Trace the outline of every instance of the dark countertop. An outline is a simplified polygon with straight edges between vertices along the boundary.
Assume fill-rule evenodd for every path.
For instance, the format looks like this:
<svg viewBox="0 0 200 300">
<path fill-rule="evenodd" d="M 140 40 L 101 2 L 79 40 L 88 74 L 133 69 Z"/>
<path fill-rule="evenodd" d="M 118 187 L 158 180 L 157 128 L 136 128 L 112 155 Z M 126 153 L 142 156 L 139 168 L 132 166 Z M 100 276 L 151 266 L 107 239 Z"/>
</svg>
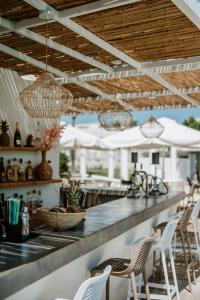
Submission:
<svg viewBox="0 0 200 300">
<path fill-rule="evenodd" d="M 19 244 L 7 242 L 0 242 L 0 299 L 3 299 L 25 287 L 47 275 L 83 255 L 96 248 L 152 217 L 171 206 L 179 202 L 184 196 L 184 192 L 171 192 L 167 195 L 164 195 L 157 198 L 146 198 L 130 199 L 124 198 L 87 209 L 87 218 L 72 230 L 57 232 L 51 230 L 47 228 L 37 231 L 40 235 L 26 242 Z"/>
</svg>

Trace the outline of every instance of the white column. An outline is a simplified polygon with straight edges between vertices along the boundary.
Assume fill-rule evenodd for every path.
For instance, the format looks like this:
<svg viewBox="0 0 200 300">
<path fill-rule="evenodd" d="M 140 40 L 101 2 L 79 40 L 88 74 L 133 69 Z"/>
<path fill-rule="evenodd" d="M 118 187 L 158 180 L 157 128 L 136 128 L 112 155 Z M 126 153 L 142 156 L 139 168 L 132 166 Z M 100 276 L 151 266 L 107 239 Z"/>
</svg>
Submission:
<svg viewBox="0 0 200 300">
<path fill-rule="evenodd" d="M 173 146 L 171 148 L 171 173 L 172 171 L 171 176 L 172 174 L 171 178 L 172 182 L 176 182 L 177 180 L 177 148 Z"/>
<path fill-rule="evenodd" d="M 128 173 L 128 150 L 126 149 L 121 149 L 121 158 L 120 171 L 121 179 L 126 180 L 130 179 L 129 178 Z"/>
<path fill-rule="evenodd" d="M 108 154 L 109 155 L 108 168 L 108 177 L 110 178 L 114 178 L 114 151 L 112 150 L 110 150 Z"/>
<path fill-rule="evenodd" d="M 86 171 L 86 149 L 80 149 L 80 177 L 86 177 L 87 172 Z"/>
</svg>

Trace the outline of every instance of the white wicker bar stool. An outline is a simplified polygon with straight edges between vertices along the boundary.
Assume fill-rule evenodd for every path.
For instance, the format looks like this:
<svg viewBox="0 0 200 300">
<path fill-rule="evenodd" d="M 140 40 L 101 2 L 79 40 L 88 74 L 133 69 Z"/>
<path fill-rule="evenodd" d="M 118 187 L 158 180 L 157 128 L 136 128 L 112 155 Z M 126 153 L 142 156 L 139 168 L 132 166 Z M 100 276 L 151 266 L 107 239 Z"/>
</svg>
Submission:
<svg viewBox="0 0 200 300">
<path fill-rule="evenodd" d="M 90 278 L 84 281 L 79 288 L 74 297 L 73 300 L 102 300 L 103 293 L 106 285 L 106 283 L 110 274 L 112 268 L 109 264 L 105 269 L 101 275 Z M 54 300 L 68 300 L 70 299 L 57 298 Z"/>
<path fill-rule="evenodd" d="M 198 218 L 200 211 L 200 200 L 198 200 L 194 206 L 192 211 L 191 218 L 193 230 L 192 229 L 195 239 L 196 246 L 195 248 L 193 244 L 191 244 L 191 250 L 198 254 L 199 261 L 200 263 L 200 230 L 199 225 Z"/>
<path fill-rule="evenodd" d="M 93 276 L 98 273 L 102 273 L 103 269 L 108 265 L 112 265 L 112 270 L 110 274 L 110 275 L 125 278 L 130 278 L 132 287 L 133 295 L 134 300 L 138 300 L 139 299 L 137 293 L 136 280 L 136 276 L 137 276 L 142 273 L 143 277 L 146 294 L 147 299 L 149 300 L 150 298 L 149 294 L 149 290 L 146 278 L 145 265 L 146 261 L 154 239 L 155 239 L 155 235 L 150 237 L 142 239 L 137 246 L 137 250 L 133 252 L 132 259 L 116 258 L 111 258 L 103 262 L 97 266 L 92 270 L 91 271 L 91 276 Z M 107 281 L 106 296 L 106 300 L 109 300 L 109 280 Z"/>
<path fill-rule="evenodd" d="M 150 299 L 171 300 L 174 295 L 176 294 L 177 298 L 177 300 L 180 300 L 176 274 L 173 255 L 172 250 L 172 241 L 175 231 L 179 219 L 178 218 L 169 222 L 168 222 L 163 231 L 162 236 L 158 236 L 155 240 L 153 246 L 153 251 L 158 251 L 161 255 L 161 260 L 164 274 L 165 284 L 151 282 L 147 282 L 150 289 Z M 172 271 L 173 279 L 174 283 L 173 285 L 169 283 L 168 273 L 166 259 L 166 251 L 169 255 L 170 263 Z M 163 295 L 164 294 L 151 293 L 151 288 L 154 288 L 162 290 L 165 289 L 167 294 Z M 138 295 L 139 299 L 143 299 L 147 297 L 146 296 L 145 294 L 141 292 L 141 287 L 139 284 L 138 289 L 139 290 Z M 129 290 L 129 294 L 130 296 L 130 292 Z"/>
</svg>

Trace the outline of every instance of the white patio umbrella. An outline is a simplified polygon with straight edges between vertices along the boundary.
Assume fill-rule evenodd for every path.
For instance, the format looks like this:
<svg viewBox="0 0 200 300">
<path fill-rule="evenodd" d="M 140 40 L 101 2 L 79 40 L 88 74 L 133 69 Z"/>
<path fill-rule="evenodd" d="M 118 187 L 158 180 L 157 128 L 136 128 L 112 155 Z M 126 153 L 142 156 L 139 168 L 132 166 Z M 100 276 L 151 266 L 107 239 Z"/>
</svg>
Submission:
<svg viewBox="0 0 200 300">
<path fill-rule="evenodd" d="M 114 149 L 114 147 L 111 143 L 104 141 L 101 139 L 93 135 L 88 133 L 83 130 L 76 127 L 71 126 L 67 126 L 64 130 L 60 140 L 61 147 L 70 149 L 79 148 L 96 149 L 109 150 Z"/>
</svg>

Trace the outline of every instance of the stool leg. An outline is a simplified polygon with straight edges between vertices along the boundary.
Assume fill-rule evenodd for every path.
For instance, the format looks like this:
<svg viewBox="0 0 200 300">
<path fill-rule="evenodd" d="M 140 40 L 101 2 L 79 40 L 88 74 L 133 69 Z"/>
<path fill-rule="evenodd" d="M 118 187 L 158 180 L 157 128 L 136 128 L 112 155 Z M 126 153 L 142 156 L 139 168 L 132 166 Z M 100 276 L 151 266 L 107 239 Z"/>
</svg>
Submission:
<svg viewBox="0 0 200 300">
<path fill-rule="evenodd" d="M 178 300 L 180 300 L 180 297 L 178 288 L 177 279 L 176 272 L 175 268 L 173 255 L 171 247 L 169 251 L 170 253 L 170 259 L 172 271 L 173 277 L 175 288 L 177 299 Z"/>
<path fill-rule="evenodd" d="M 131 271 L 130 276 L 132 287 L 134 300 L 138 300 L 137 291 L 136 280 L 134 272 L 132 272 Z"/>
<path fill-rule="evenodd" d="M 150 300 L 150 295 L 148 283 L 146 277 L 146 273 L 144 268 L 143 274 L 144 286 L 145 286 L 146 298 L 148 300 Z"/>
<path fill-rule="evenodd" d="M 190 275 L 189 265 L 188 262 L 186 252 L 184 241 L 184 235 L 182 230 L 180 230 L 181 238 L 182 246 L 184 257 L 186 268 L 189 285 L 191 293 L 192 291 L 192 285 Z"/>
<path fill-rule="evenodd" d="M 196 278 L 195 271 L 193 263 L 193 259 L 191 251 L 190 242 L 187 229 L 186 230 L 185 235 L 186 233 L 186 239 L 188 247 L 189 255 L 191 263 L 192 272 L 193 276 L 193 280 L 196 285 Z"/>
<path fill-rule="evenodd" d="M 167 293 L 169 300 L 171 300 L 171 296 L 169 283 L 168 274 L 167 268 L 165 255 L 164 250 L 161 250 L 162 263 L 163 267 L 165 281 L 167 290 Z"/>
<path fill-rule="evenodd" d="M 110 290 L 110 276 L 109 276 L 106 283 L 106 300 L 109 300 Z"/>
<path fill-rule="evenodd" d="M 196 221 L 194 221 L 193 224 L 194 235 L 196 244 L 197 252 L 198 252 L 199 262 L 200 264 L 200 243 L 198 234 Z"/>
</svg>

